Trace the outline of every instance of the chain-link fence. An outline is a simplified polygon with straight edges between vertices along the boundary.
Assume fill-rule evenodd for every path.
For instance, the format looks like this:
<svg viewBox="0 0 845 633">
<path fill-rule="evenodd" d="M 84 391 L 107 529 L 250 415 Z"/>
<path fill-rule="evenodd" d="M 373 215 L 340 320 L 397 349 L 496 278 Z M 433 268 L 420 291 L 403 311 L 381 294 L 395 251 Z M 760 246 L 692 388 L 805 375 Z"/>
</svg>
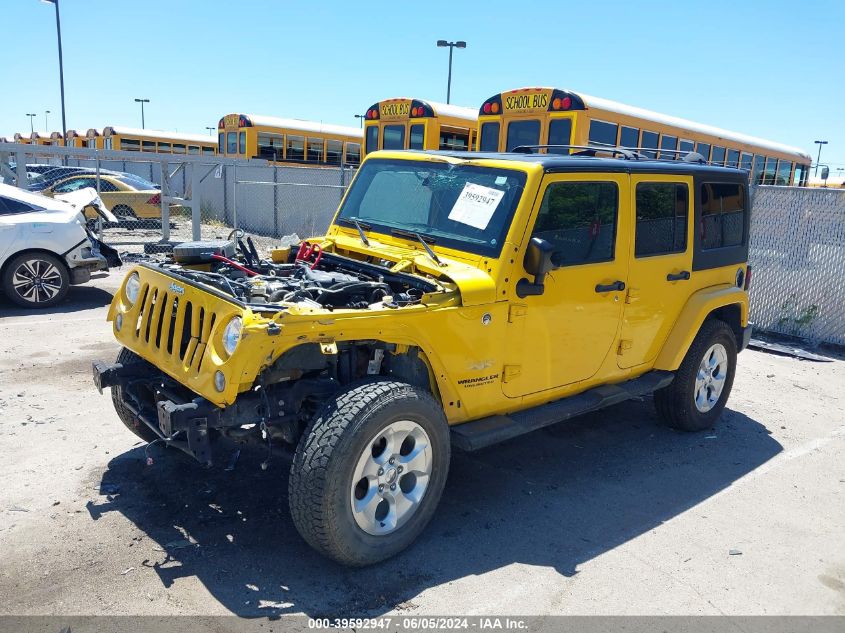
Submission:
<svg viewBox="0 0 845 633">
<path fill-rule="evenodd" d="M 845 192 L 824 189 L 759 186 L 755 190 L 752 211 L 750 262 L 753 270 L 751 292 L 751 318 L 757 328 L 767 331 L 802 337 L 812 342 L 845 345 Z"/>
<path fill-rule="evenodd" d="M 12 144 L 0 144 L 0 179 L 7 184 L 15 184 L 30 191 L 50 196 L 61 195 L 87 187 L 96 188 L 106 208 L 114 215 L 111 221 L 99 219 L 98 224 L 105 241 L 123 253 L 133 255 L 148 254 L 167 249 L 169 245 L 193 239 L 226 239 L 236 227 L 254 236 L 259 247 L 278 243 L 278 238 L 288 235 L 311 236 L 325 231 L 345 189 L 354 174 L 354 169 L 343 166 L 322 168 L 276 166 L 260 160 L 243 161 L 205 155 L 180 155 Z M 94 220 L 97 214 L 90 210 L 86 214 Z"/>
</svg>

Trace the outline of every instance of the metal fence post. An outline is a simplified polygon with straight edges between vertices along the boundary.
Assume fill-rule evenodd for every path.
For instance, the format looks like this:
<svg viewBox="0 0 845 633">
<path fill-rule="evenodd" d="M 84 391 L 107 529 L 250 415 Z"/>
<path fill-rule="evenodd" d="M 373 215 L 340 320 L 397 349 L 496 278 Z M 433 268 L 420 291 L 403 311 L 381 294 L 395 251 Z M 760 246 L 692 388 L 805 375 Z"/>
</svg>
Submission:
<svg viewBox="0 0 845 633">
<path fill-rule="evenodd" d="M 237 190 L 237 163 L 233 163 L 233 213 L 232 220 L 233 228 L 235 229 L 239 228 L 238 221 L 238 217 Z"/>
<path fill-rule="evenodd" d="M 161 218 L 162 242 L 169 242 L 170 238 L 170 217 L 169 202 L 165 200 L 171 196 L 171 189 L 169 179 L 169 166 L 168 162 L 163 160 L 161 163 L 162 181 L 162 187 L 160 196 L 161 212 Z M 152 162 L 150 164 L 152 171 Z"/>
<path fill-rule="evenodd" d="M 191 198 L 192 220 L 192 239 L 195 241 L 201 240 L 201 167 L 199 163 L 193 163 L 191 169 Z"/>
<path fill-rule="evenodd" d="M 26 158 L 23 151 L 15 151 L 16 169 L 16 186 L 20 188 L 26 188 L 28 183 L 27 181 Z"/>
<path fill-rule="evenodd" d="M 273 183 L 274 181 L 273 194 L 273 205 L 274 213 L 273 217 L 274 221 L 274 237 L 281 237 L 279 231 L 279 213 L 278 204 L 279 192 L 278 181 L 279 183 L 278 174 L 278 166 L 273 167 L 274 172 Z"/>
<path fill-rule="evenodd" d="M 98 196 L 99 196 L 101 192 L 100 173 L 100 163 L 99 150 L 95 148 L 95 159 L 96 181 L 96 188 Z"/>
</svg>

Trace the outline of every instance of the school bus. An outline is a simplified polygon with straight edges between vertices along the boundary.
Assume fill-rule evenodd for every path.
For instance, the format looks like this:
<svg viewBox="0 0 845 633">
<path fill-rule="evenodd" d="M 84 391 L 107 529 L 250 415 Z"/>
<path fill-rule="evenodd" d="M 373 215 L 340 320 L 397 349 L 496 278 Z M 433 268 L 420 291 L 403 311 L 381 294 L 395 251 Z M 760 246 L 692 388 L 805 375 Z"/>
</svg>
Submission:
<svg viewBox="0 0 845 633">
<path fill-rule="evenodd" d="M 102 129 L 102 149 L 180 154 L 216 154 L 216 144 L 213 138 L 205 135 L 171 132 L 121 127 L 108 126 Z"/>
<path fill-rule="evenodd" d="M 797 148 L 584 94 L 562 89 L 538 87 L 523 88 L 495 94 L 484 102 L 478 111 L 479 130 L 477 148 L 481 151 L 510 151 L 521 145 L 580 146 L 637 148 L 644 154 L 653 158 L 676 159 L 694 151 L 702 155 L 709 164 L 747 169 L 758 184 L 785 185 L 806 185 L 811 161 L 809 154 Z M 550 147 L 544 150 L 550 153 L 568 153 L 575 151 L 561 147 Z"/>
<path fill-rule="evenodd" d="M 15 143 L 26 144 L 31 144 L 31 140 L 30 135 L 25 135 L 24 133 L 16 132 L 13 137 Z"/>
<path fill-rule="evenodd" d="M 218 154 L 232 157 L 264 159 L 276 163 L 287 163 L 317 165 L 358 165 L 361 160 L 362 131 L 357 128 L 312 121 L 248 114 L 231 113 L 223 116 L 218 122 Z"/>
<path fill-rule="evenodd" d="M 94 128 L 91 128 L 87 130 L 84 141 L 84 147 L 95 149 L 103 149 L 103 137 L 100 131 Z"/>
<path fill-rule="evenodd" d="M 365 154 L 378 150 L 424 149 L 429 150 L 470 150 L 474 147 L 478 116 L 473 108 L 445 104 L 411 98 L 395 98 L 380 101 L 368 108 L 364 116 L 365 142 Z"/>
<path fill-rule="evenodd" d="M 86 147 L 85 141 L 85 137 L 80 134 L 77 130 L 69 129 L 66 134 L 67 143 L 68 147 L 73 147 L 77 148 Z M 52 145 L 61 145 L 64 140 L 60 132 L 55 132 L 51 134 L 51 138 L 53 141 Z"/>
<path fill-rule="evenodd" d="M 53 143 L 52 140 L 53 134 L 48 132 L 40 131 L 33 131 L 30 136 L 30 144 L 44 146 L 51 145 L 55 145 L 58 143 Z M 60 133 L 53 133 L 58 134 L 60 138 L 61 137 Z"/>
</svg>

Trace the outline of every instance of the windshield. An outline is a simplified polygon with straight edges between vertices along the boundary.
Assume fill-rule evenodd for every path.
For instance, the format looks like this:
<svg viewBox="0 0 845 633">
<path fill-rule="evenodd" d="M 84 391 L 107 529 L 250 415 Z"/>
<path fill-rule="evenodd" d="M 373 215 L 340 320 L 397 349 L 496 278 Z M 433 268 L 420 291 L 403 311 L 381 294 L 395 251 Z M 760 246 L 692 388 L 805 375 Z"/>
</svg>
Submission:
<svg viewBox="0 0 845 633">
<path fill-rule="evenodd" d="M 337 223 L 354 226 L 353 220 L 358 221 L 364 229 L 374 229 L 385 234 L 420 234 L 429 243 L 489 256 L 498 256 L 515 209 L 523 191 L 526 175 L 521 171 L 435 162 L 375 159 L 366 162 L 357 176 L 338 214 Z"/>
</svg>

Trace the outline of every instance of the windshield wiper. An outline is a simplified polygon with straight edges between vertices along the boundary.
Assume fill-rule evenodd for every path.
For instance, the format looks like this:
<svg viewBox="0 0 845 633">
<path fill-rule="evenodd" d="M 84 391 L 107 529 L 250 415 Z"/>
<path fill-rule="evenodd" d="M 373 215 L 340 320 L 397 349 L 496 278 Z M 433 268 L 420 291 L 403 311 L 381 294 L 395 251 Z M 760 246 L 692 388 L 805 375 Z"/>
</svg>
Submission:
<svg viewBox="0 0 845 633">
<path fill-rule="evenodd" d="M 420 233 L 398 229 L 394 229 L 390 233 L 395 236 L 408 237 L 414 237 L 424 248 L 429 257 L 439 266 L 444 267 L 446 264 L 442 262 L 433 250 L 431 249 L 426 240 Z M 429 241 L 434 242 L 434 238 L 428 237 Z"/>
<path fill-rule="evenodd" d="M 355 226 L 359 234 L 360 239 L 365 246 L 369 246 L 370 244 L 368 238 L 367 238 L 360 222 L 356 219 L 349 219 Z"/>
<path fill-rule="evenodd" d="M 360 221 L 355 218 L 349 218 L 343 217 L 338 219 L 341 222 L 354 225 L 357 230 L 362 243 L 366 246 L 370 245 L 369 241 L 364 232 L 365 227 L 368 231 L 371 227 L 370 225 L 361 223 Z"/>
</svg>

